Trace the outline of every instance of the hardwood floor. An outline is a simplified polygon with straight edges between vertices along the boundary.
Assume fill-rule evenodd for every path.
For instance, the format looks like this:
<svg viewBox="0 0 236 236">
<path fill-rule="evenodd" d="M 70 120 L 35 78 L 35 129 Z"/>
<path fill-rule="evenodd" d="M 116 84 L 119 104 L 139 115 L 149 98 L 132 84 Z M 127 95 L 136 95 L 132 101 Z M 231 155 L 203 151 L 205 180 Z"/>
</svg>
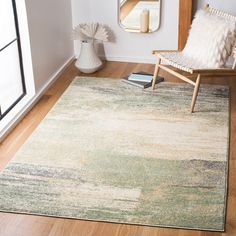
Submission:
<svg viewBox="0 0 236 236">
<path fill-rule="evenodd" d="M 236 236 L 236 172 L 236 87 L 235 78 L 215 78 L 213 79 L 203 79 L 206 83 L 230 85 L 231 91 L 231 133 L 230 156 L 230 166 L 229 193 L 227 219 L 227 232 L 223 233 L 207 232 L 158 228 L 116 224 L 63 219 L 48 217 L 33 216 L 17 214 L 0 213 L 0 236 Z M 13 157 L 16 152 L 22 145 L 40 123 L 69 85 L 76 75 L 84 75 L 79 73 L 72 63 L 58 79 L 35 106 L 26 116 L 22 121 L 9 135 L 0 145 L 0 168 L 2 169 Z M 102 70 L 90 76 L 103 77 L 120 78 L 132 72 L 142 71 L 153 72 L 155 66 L 146 64 L 107 62 Z M 168 77 L 167 80 L 176 82 L 179 81 L 172 77 Z"/>
</svg>

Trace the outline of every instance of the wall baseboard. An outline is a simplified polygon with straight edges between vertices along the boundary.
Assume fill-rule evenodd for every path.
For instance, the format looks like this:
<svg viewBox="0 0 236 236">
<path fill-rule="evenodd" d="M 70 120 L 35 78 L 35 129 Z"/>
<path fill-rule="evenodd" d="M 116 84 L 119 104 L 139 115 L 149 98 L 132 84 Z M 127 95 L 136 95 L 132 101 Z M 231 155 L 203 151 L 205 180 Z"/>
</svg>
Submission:
<svg viewBox="0 0 236 236">
<path fill-rule="evenodd" d="M 138 58 L 124 57 L 108 56 L 100 55 L 100 58 L 108 61 L 126 62 L 137 63 L 151 64 L 155 64 L 156 63 L 156 59 L 153 55 L 153 59 L 151 58 L 140 58 L 142 57 Z"/>
<path fill-rule="evenodd" d="M 40 98 L 46 91 L 60 76 L 69 64 L 73 63 L 71 62 L 76 58 L 73 56 L 71 57 L 62 65 L 58 71 L 54 73 L 48 81 L 39 91 L 36 96 Z"/>
<path fill-rule="evenodd" d="M 1 143 L 4 139 L 16 126 L 40 99 L 48 89 L 60 76 L 69 64 L 74 60 L 74 56 L 72 56 L 60 67 L 58 71 L 53 74 L 49 79 L 47 83 L 31 98 L 20 112 L 16 115 L 14 119 L 11 120 L 8 124 L 0 133 L 0 141 Z"/>
</svg>

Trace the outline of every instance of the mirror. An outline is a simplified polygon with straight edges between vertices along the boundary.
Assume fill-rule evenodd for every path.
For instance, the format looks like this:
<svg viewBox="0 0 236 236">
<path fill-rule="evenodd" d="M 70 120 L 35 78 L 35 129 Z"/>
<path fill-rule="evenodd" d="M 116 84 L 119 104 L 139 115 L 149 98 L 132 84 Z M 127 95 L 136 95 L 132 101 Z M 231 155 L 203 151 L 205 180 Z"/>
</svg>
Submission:
<svg viewBox="0 0 236 236">
<path fill-rule="evenodd" d="M 120 24 L 125 30 L 126 31 L 131 32 L 146 33 L 150 33 L 158 30 L 160 24 L 161 4 L 161 0 L 118 0 L 119 6 L 119 20 Z"/>
</svg>

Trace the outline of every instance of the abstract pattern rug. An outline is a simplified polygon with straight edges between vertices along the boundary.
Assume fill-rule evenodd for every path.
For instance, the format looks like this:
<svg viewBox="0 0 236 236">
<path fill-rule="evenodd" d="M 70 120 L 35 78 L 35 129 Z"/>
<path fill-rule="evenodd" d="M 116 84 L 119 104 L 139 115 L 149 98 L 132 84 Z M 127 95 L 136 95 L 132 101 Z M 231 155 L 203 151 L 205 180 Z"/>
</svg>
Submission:
<svg viewBox="0 0 236 236">
<path fill-rule="evenodd" d="M 229 121 L 229 87 L 206 85 L 201 87 L 196 107 L 196 113 L 190 114 L 189 109 L 193 88 L 187 84 L 160 83 L 154 92 L 150 89 L 142 90 L 114 79 L 77 77 L 40 125 L 10 163 L 0 174 L 0 211 L 101 221 L 167 227 L 220 231 L 224 231 L 227 190 L 228 164 Z"/>
</svg>

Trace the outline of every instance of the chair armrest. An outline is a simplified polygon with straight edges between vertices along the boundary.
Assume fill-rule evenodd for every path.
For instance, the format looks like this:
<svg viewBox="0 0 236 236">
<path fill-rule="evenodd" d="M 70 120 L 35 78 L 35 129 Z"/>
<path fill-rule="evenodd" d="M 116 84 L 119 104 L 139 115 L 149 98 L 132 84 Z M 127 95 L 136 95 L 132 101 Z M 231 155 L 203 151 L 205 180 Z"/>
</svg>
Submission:
<svg viewBox="0 0 236 236">
<path fill-rule="evenodd" d="M 153 49 L 152 54 L 155 55 L 159 53 L 166 52 L 181 52 L 178 50 L 154 50 Z"/>
</svg>

